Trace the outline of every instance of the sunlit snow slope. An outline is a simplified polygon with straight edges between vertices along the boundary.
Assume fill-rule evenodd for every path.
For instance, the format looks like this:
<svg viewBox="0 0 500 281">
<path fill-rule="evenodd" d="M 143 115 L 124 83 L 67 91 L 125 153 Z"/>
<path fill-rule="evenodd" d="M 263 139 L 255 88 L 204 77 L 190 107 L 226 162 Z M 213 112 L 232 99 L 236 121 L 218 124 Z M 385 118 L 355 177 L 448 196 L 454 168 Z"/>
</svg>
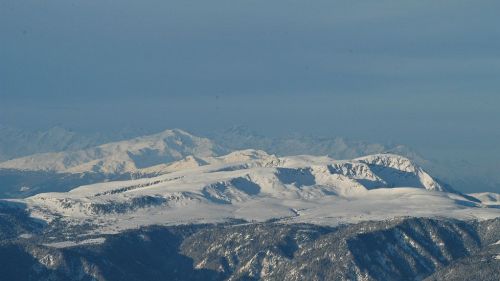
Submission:
<svg viewBox="0 0 500 281">
<path fill-rule="evenodd" d="M 167 174 L 156 177 L 129 181 L 111 182 L 80 187 L 65 193 L 43 193 L 21 201 L 27 204 L 33 215 L 48 220 L 59 217 L 71 224 L 89 223 L 98 227 L 99 231 L 112 232 L 144 225 L 157 224 L 175 224 L 217 222 L 239 219 L 247 221 L 261 221 L 276 219 L 285 222 L 301 222 L 333 225 L 368 220 L 380 220 L 402 216 L 432 217 L 437 216 L 460 218 L 492 218 L 500 215 L 500 209 L 492 208 L 445 188 L 419 167 L 406 158 L 391 154 L 378 154 L 350 160 L 339 161 L 326 157 L 308 156 L 278 157 L 255 150 L 235 151 L 225 156 L 200 158 L 191 156 L 166 166 L 157 166 L 149 169 L 169 170 Z"/>
<path fill-rule="evenodd" d="M 154 135 L 140 137 L 128 140 L 110 143 L 82 150 L 50 153 L 42 153 L 15 159 L 0 163 L 0 169 L 7 169 L 37 171 L 47 171 L 65 173 L 85 173 L 92 172 L 106 174 L 117 174 L 137 171 L 143 168 L 179 160 L 190 155 L 202 157 L 208 157 L 220 154 L 223 150 L 208 139 L 194 136 L 182 130 L 176 129 L 164 131 Z"/>
</svg>

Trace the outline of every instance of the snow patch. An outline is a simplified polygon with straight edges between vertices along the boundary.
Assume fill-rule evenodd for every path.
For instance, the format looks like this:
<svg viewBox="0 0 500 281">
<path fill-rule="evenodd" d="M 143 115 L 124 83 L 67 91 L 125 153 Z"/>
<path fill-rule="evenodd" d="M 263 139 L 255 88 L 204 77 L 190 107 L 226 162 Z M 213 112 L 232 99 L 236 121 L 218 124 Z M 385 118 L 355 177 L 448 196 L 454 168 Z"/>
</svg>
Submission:
<svg viewBox="0 0 500 281">
<path fill-rule="evenodd" d="M 94 245 L 103 244 L 106 240 L 106 239 L 102 237 L 100 238 L 96 238 L 79 241 L 75 242 L 76 241 L 66 241 L 43 244 L 46 246 L 54 248 L 64 248 L 80 246 L 85 245 Z"/>
</svg>

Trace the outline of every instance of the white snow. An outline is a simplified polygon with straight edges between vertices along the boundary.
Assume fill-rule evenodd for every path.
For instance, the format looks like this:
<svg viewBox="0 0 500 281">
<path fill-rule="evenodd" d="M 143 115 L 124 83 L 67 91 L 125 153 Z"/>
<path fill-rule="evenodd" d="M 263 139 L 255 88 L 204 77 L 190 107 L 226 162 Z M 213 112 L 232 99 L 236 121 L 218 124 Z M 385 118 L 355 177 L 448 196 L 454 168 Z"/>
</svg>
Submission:
<svg viewBox="0 0 500 281">
<path fill-rule="evenodd" d="M 468 195 L 476 198 L 481 201 L 482 204 L 489 205 L 496 205 L 500 206 L 500 194 L 491 192 L 485 192 L 481 193 L 476 193 L 468 194 Z"/>
<path fill-rule="evenodd" d="M 188 133 L 178 129 L 164 131 L 154 135 L 140 137 L 129 140 L 110 143 L 82 150 L 51 153 L 42 153 L 15 159 L 0 163 L 0 168 L 15 169 L 21 170 L 48 171 L 72 173 L 97 172 L 107 174 L 131 172 L 135 172 L 140 169 L 160 164 L 172 162 L 183 158 L 190 155 L 205 157 L 214 156 L 222 150 L 211 141 L 205 138 L 196 137 Z"/>
<path fill-rule="evenodd" d="M 219 157 L 187 158 L 179 161 L 175 171 L 157 177 L 105 183 L 83 186 L 66 193 L 48 193 L 36 195 L 21 201 L 26 202 L 33 216 L 48 220 L 60 214 L 69 224 L 78 224 L 85 219 L 98 226 L 102 233 L 114 233 L 126 229 L 155 224 L 169 225 L 178 224 L 223 222 L 233 219 L 242 219 L 248 221 L 263 221 L 276 218 L 285 223 L 297 222 L 332 225 L 370 220 L 383 220 L 403 216 L 426 217 L 447 217 L 465 219 L 486 219 L 498 217 L 500 212 L 499 208 L 487 208 L 456 193 L 448 192 L 423 170 L 404 157 L 390 154 L 379 154 L 351 160 L 338 161 L 327 157 L 299 156 L 279 158 L 261 151 L 246 150 Z"/>
<path fill-rule="evenodd" d="M 105 243 L 106 239 L 102 237 L 98 238 L 88 239 L 76 242 L 74 241 L 66 241 L 43 244 L 46 246 L 56 248 L 63 248 L 74 247 L 84 245 L 95 245 Z"/>
</svg>

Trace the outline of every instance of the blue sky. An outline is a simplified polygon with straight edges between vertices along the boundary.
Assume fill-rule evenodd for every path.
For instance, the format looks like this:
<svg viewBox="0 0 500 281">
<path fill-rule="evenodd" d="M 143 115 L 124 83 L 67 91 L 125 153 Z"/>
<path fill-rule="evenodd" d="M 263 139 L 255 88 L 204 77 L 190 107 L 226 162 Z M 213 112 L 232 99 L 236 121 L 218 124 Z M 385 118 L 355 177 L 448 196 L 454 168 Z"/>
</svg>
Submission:
<svg viewBox="0 0 500 281">
<path fill-rule="evenodd" d="M 253 1 L 67 0 L 1 0 L 0 8 L 0 123 L 34 129 L 60 125 L 80 131 L 101 131 L 124 126 L 136 126 L 152 131 L 175 127 L 202 132 L 243 124 L 265 134 L 285 134 L 293 132 L 344 136 L 372 141 L 393 141 L 410 145 L 431 154 L 465 158 L 478 164 L 483 161 L 498 166 L 500 127 L 500 36 L 499 1 Z"/>
</svg>

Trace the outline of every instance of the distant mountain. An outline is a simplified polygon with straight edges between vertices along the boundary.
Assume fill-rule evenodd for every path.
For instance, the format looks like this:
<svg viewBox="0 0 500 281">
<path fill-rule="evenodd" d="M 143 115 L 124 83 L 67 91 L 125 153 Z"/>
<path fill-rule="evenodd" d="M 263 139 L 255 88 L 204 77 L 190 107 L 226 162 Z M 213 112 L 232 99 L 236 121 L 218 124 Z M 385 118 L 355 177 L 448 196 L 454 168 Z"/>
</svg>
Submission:
<svg viewBox="0 0 500 281">
<path fill-rule="evenodd" d="M 160 176 L 127 181 L 120 181 L 83 186 L 64 193 L 42 193 L 16 202 L 27 205 L 33 216 L 49 221 L 58 218 L 70 225 L 77 225 L 82 221 L 92 225 L 92 233 L 124 230 L 131 227 L 158 224 L 207 223 L 237 220 L 254 221 L 276 220 L 286 222 L 334 225 L 369 220 L 383 220 L 402 216 L 468 218 L 493 218 L 500 215 L 500 210 L 449 189 L 441 184 L 407 158 L 391 154 L 378 154 L 350 160 L 336 160 L 323 156 L 301 156 L 279 157 L 254 150 L 244 150 L 217 157 L 186 158 L 170 165 L 170 172 Z"/>
<path fill-rule="evenodd" d="M 190 158 L 195 163 L 197 158 L 222 154 L 227 151 L 207 139 L 194 136 L 181 130 L 167 130 L 157 134 L 134 138 L 122 141 L 108 143 L 83 149 L 61 151 L 36 154 L 10 160 L 0 163 L 0 198 L 17 198 L 30 196 L 41 192 L 62 191 L 69 191 L 77 186 L 113 180 L 126 180 L 141 177 L 168 173 L 186 165 L 190 165 Z M 171 163 L 186 158 L 184 163 L 176 163 L 169 167 Z"/>
<path fill-rule="evenodd" d="M 434 163 L 424 158 L 417 152 L 406 146 L 398 144 L 391 144 L 373 143 L 362 141 L 349 140 L 342 137 L 326 137 L 298 134 L 276 137 L 269 137 L 259 134 L 244 126 L 235 126 L 228 129 L 212 133 L 209 137 L 222 146 L 231 150 L 252 149 L 259 149 L 280 156 L 304 155 L 328 156 L 334 159 L 350 159 L 367 155 L 382 153 L 390 153 L 400 155 L 408 158 L 419 165 L 426 168 L 433 167 Z"/>
<path fill-rule="evenodd" d="M 86 132 L 79 132 L 69 129 L 57 126 L 44 130 L 30 130 L 7 126 L 0 124 L 0 162 L 31 155 L 49 152 L 76 151 L 92 147 L 111 142 L 130 139 L 139 136 L 152 134 L 141 128 L 130 128 L 126 127 L 113 129 L 98 133 Z"/>
<path fill-rule="evenodd" d="M 220 156 L 189 156 L 166 165 L 155 166 L 163 175 L 125 181 L 119 181 L 82 186 L 68 192 L 39 194 L 22 200 L 0 200 L 0 263 L 0 275 L 8 279 L 25 280 L 156 280 L 164 278 L 176 280 L 379 280 L 477 280 L 494 280 L 499 271 L 500 208 L 488 202 L 498 200 L 498 194 L 477 194 L 481 201 L 449 190 L 408 158 L 392 154 L 376 154 L 348 160 L 335 160 L 329 157 L 308 155 L 279 157 L 257 150 L 243 150 Z"/>
<path fill-rule="evenodd" d="M 0 200 L 0 276 L 7 280 L 100 280 L 269 280 L 357 280 L 380 281 L 415 280 L 496 280 L 500 270 L 500 221 L 499 194 L 489 193 L 463 195 L 442 184 L 409 158 L 391 153 L 381 153 L 345 160 L 336 160 L 327 156 L 301 155 L 281 157 L 254 149 L 237 150 L 223 155 L 224 150 L 207 139 L 195 137 L 181 130 L 169 130 L 159 134 L 103 145 L 82 151 L 44 154 L 6 162 L 48 171 L 3 170 L 23 176 L 47 178 L 45 174 L 67 178 L 71 183 L 87 181 L 100 183 L 71 188 L 66 184 L 60 187 L 62 192 L 40 193 L 24 199 Z M 141 177 L 133 180 L 119 177 L 127 174 Z"/>
<path fill-rule="evenodd" d="M 194 167 L 200 164 L 201 157 L 219 155 L 232 151 L 247 149 L 256 149 L 280 156 L 285 156 L 305 154 L 310 155 L 326 155 L 335 159 L 349 159 L 377 153 L 390 153 L 405 156 L 434 175 L 441 184 L 450 186 L 458 190 L 469 192 L 478 190 L 497 191 L 499 179 L 497 174 L 491 174 L 481 167 L 464 161 L 456 161 L 430 160 L 404 145 L 382 144 L 354 141 L 338 137 L 324 137 L 296 135 L 277 137 L 267 137 L 258 134 L 245 127 L 239 126 L 224 131 L 211 133 L 208 139 L 194 136 L 180 130 L 175 130 L 186 139 L 192 138 L 179 145 L 169 144 L 173 149 L 163 149 L 161 133 L 143 137 L 125 138 L 137 134 L 125 129 L 118 133 L 111 133 L 106 137 L 80 135 L 60 128 L 54 128 L 46 132 L 28 133 L 3 127 L 0 131 L 3 135 L 0 139 L 0 160 L 3 151 L 4 158 L 10 158 L 14 155 L 24 155 L 32 151 L 40 152 L 51 151 L 55 152 L 30 155 L 0 163 L 0 181 L 5 183 L 0 189 L 0 197 L 23 197 L 46 191 L 65 191 L 83 184 L 96 183 L 102 181 L 122 179 L 131 179 L 139 177 L 169 173 L 176 170 L 178 166 L 190 165 Z M 191 155 L 184 163 L 171 163 Z M 104 144 L 106 139 L 125 139 Z M 203 139 L 205 143 L 196 144 L 196 138 Z M 213 147 L 202 151 L 204 144 Z M 198 149 L 193 148 L 199 145 Z"/>
<path fill-rule="evenodd" d="M 340 137 L 326 137 L 296 134 L 274 137 L 270 137 L 259 134 L 244 126 L 235 126 L 225 130 L 213 132 L 207 136 L 230 150 L 237 150 L 250 148 L 259 149 L 281 156 L 306 154 L 311 155 L 327 155 L 335 159 L 349 159 L 377 153 L 391 153 L 405 156 L 432 173 L 435 177 L 459 190 L 470 192 L 477 190 L 500 191 L 500 172 L 488 171 L 492 168 L 463 161 L 450 160 L 424 156 L 408 146 L 398 144 L 374 143 L 351 140 Z"/>
<path fill-rule="evenodd" d="M 138 171 L 138 169 L 175 161 L 190 155 L 197 156 L 214 156 L 224 150 L 205 138 L 196 137 L 181 130 L 167 130 L 158 134 L 105 144 L 80 150 L 37 154 L 7 161 L 0 164 L 0 169 L 9 169 L 31 171 L 40 171 L 64 173 L 85 173 L 118 174 Z"/>
<path fill-rule="evenodd" d="M 357 157 L 378 153 L 391 152 L 402 152 L 409 149 L 399 146 L 390 146 L 359 141 L 350 141 L 340 137 L 317 137 L 301 135 L 300 134 L 278 137 L 267 137 L 254 132 L 245 126 L 236 126 L 223 131 L 212 133 L 209 137 L 221 145 L 233 150 L 249 149 L 250 148 L 263 150 L 276 155 L 282 156 L 299 155 L 303 154 L 314 155 L 327 155 L 335 159 L 351 159 Z"/>
<path fill-rule="evenodd" d="M 33 154 L 47 152 L 65 151 L 82 149 L 97 145 L 106 141 L 106 137 L 95 135 L 87 136 L 59 127 L 54 127 L 44 131 L 37 131 L 35 132 L 23 130 L 0 125 L 0 161 L 5 161 L 11 159 Z"/>
</svg>

